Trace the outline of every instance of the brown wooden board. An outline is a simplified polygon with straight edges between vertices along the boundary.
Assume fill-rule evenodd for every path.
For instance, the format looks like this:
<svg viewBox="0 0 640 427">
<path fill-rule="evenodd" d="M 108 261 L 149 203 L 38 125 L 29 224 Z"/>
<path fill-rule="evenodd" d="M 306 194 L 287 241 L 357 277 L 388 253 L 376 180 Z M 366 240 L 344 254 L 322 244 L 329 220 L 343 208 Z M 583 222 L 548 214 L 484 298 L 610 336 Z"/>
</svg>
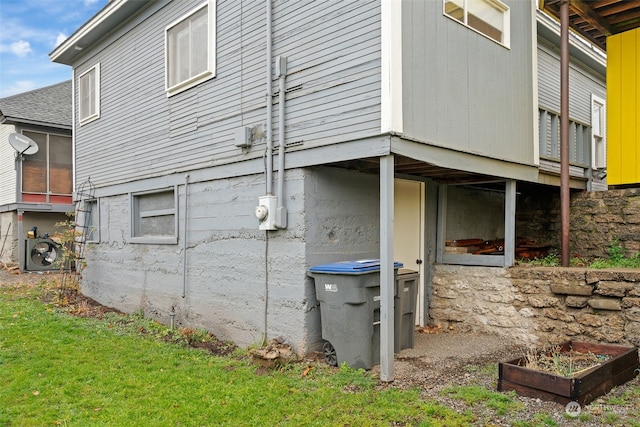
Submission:
<svg viewBox="0 0 640 427">
<path fill-rule="evenodd" d="M 547 401 L 553 401 L 565 405 L 573 400 L 572 398 L 528 387 L 529 386 L 508 382 L 510 381 L 501 380 L 498 384 L 498 391 L 504 392 L 509 391 L 515 391 L 518 395 L 526 397 L 537 398 Z"/>
<path fill-rule="evenodd" d="M 554 393 L 561 396 L 570 397 L 573 390 L 573 380 L 568 378 L 551 374 L 544 372 L 531 369 L 521 366 L 512 365 L 508 363 L 499 363 L 499 383 L 504 380 L 514 384 L 521 384 L 527 388 Z"/>
<path fill-rule="evenodd" d="M 632 379 L 637 375 L 640 367 L 637 348 L 617 345 L 570 342 L 560 344 L 560 352 L 566 352 L 571 349 L 584 353 L 589 352 L 611 356 L 611 358 L 592 368 L 577 375 L 573 378 L 559 376 L 525 367 L 527 359 L 523 357 L 499 363 L 499 370 L 498 391 L 504 391 L 512 390 L 521 395 L 554 401 L 565 404 L 571 401 L 576 401 L 583 405 L 608 392 L 614 387 Z"/>
</svg>

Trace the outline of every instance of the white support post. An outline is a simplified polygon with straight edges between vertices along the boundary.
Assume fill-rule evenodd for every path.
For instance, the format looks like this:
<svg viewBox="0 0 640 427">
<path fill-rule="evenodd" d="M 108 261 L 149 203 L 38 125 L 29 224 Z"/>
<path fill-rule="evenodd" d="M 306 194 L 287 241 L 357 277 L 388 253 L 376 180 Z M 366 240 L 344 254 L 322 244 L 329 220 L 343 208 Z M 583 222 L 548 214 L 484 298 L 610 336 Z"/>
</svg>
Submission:
<svg viewBox="0 0 640 427">
<path fill-rule="evenodd" d="M 394 155 L 380 156 L 380 292 L 380 373 L 381 381 L 389 382 L 394 380 L 394 292 L 395 288 L 394 271 L 394 256 L 393 252 L 394 240 Z"/>
<path fill-rule="evenodd" d="M 515 258 L 515 242 L 516 238 L 515 235 L 516 221 L 515 217 L 516 211 L 516 180 L 507 180 L 505 184 L 505 226 L 504 261 L 504 266 L 509 267 L 513 266 Z"/>
</svg>

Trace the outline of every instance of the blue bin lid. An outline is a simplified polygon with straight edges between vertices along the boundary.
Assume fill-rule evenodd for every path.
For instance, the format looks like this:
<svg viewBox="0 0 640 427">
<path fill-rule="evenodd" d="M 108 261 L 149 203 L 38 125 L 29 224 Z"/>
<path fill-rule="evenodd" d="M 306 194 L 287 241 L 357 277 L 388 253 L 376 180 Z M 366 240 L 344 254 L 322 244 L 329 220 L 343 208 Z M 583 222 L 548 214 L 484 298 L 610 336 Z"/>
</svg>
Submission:
<svg viewBox="0 0 640 427">
<path fill-rule="evenodd" d="M 380 270 L 380 259 L 364 259 L 362 260 L 356 260 L 336 262 L 332 263 L 314 266 L 309 269 L 310 272 L 317 273 L 330 273 L 353 274 L 357 274 L 378 271 Z M 402 268 L 403 264 L 399 262 L 394 262 L 394 269 Z"/>
</svg>

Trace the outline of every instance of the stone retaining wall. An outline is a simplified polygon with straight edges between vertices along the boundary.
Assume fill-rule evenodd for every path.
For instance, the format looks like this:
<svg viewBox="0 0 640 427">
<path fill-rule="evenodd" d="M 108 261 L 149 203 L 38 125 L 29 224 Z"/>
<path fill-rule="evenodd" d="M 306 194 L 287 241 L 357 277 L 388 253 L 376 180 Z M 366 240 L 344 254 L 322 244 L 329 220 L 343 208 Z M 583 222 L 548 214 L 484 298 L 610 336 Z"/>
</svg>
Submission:
<svg viewBox="0 0 640 427">
<path fill-rule="evenodd" d="M 606 258 L 612 242 L 617 239 L 626 250 L 626 256 L 632 256 L 640 251 L 640 188 L 629 188 L 631 189 L 612 190 L 600 192 L 584 192 L 572 194 L 571 198 L 570 229 L 571 251 L 584 257 L 591 258 L 597 257 Z"/>
<path fill-rule="evenodd" d="M 640 270 L 595 270 L 580 268 L 553 268 L 531 267 L 496 268 L 444 265 L 436 265 L 434 269 L 432 298 L 429 310 L 430 323 L 434 325 L 441 324 L 443 328 L 467 332 L 479 332 L 496 334 L 528 346 L 541 346 L 572 340 L 623 344 L 640 346 Z"/>
</svg>

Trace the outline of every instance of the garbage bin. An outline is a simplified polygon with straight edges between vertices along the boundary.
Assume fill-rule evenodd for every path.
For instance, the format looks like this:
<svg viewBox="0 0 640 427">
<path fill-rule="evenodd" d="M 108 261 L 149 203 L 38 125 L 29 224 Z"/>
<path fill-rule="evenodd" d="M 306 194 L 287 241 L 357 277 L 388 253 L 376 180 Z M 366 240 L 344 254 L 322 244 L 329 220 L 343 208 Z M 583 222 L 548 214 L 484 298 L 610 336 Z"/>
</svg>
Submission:
<svg viewBox="0 0 640 427">
<path fill-rule="evenodd" d="M 326 362 L 335 366 L 345 362 L 352 368 L 370 369 L 374 365 L 378 364 L 380 359 L 380 261 L 376 259 L 346 261 L 310 267 L 309 274 L 315 281 L 316 297 L 320 304 L 322 338 L 326 341 L 323 346 L 323 355 Z M 394 282 L 398 270 L 403 265 L 397 261 L 394 265 Z"/>
<path fill-rule="evenodd" d="M 399 269 L 397 273 L 396 286 L 394 305 L 394 351 L 398 352 L 404 349 L 413 348 L 414 344 L 415 316 L 419 276 L 419 272 L 407 269 Z"/>
</svg>

